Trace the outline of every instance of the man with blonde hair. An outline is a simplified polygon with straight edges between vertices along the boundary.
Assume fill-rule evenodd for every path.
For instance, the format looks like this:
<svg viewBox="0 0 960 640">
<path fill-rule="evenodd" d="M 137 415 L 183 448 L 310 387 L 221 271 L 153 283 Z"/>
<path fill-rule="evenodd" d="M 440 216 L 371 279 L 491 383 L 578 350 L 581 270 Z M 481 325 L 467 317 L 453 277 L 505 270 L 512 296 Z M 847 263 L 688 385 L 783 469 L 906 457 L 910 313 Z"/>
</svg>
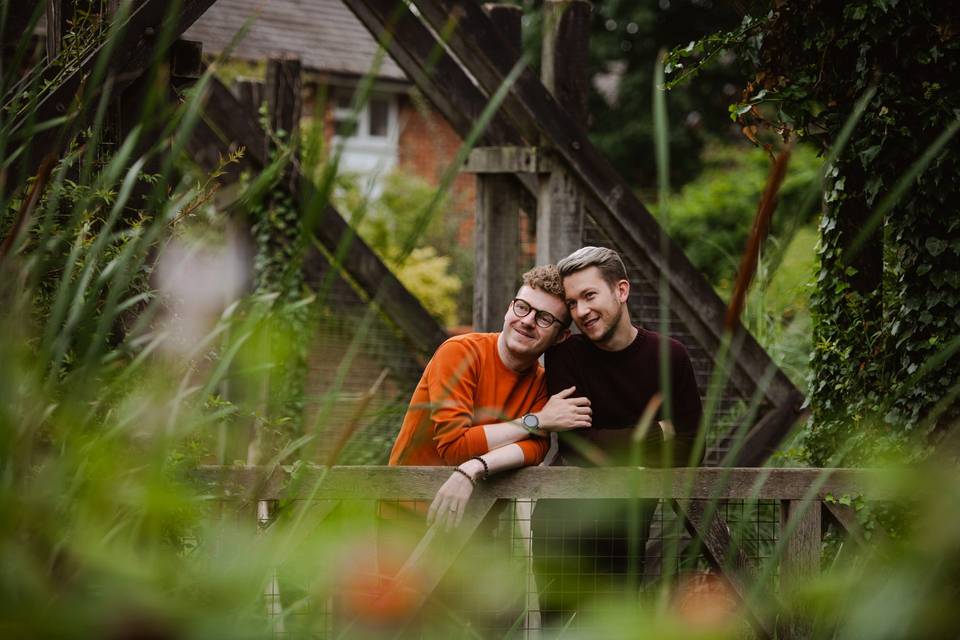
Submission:
<svg viewBox="0 0 960 640">
<path fill-rule="evenodd" d="M 582 247 L 556 264 L 564 285 L 566 305 L 580 333 L 549 349 L 545 357 L 548 391 L 576 388 L 574 396 L 589 400 L 593 410 L 591 429 L 559 434 L 559 454 L 554 464 L 573 466 L 632 465 L 634 442 L 640 435 L 641 464 L 649 466 L 699 465 L 701 455 L 695 446 L 702 409 L 694 371 L 686 348 L 679 342 L 632 323 L 627 303 L 631 287 L 623 261 L 615 251 L 602 247 Z M 592 593 L 625 584 L 631 555 L 635 569 L 642 574 L 645 543 L 657 501 L 641 501 L 636 548 L 628 548 L 629 501 L 540 500 L 533 515 L 534 551 L 544 616 L 555 621 L 580 609 Z M 635 433 L 646 413 L 652 417 L 645 434 Z M 666 353 L 667 383 L 661 380 L 662 353 Z"/>
<path fill-rule="evenodd" d="M 441 345 L 428 364 L 416 388 L 388 462 L 392 465 L 456 465 L 455 470 L 434 498 L 427 515 L 428 524 L 437 521 L 449 527 L 458 525 L 474 487 L 479 481 L 496 472 L 542 462 L 549 448 L 549 433 L 591 426 L 590 401 L 583 397 L 572 398 L 575 388 L 561 389 L 548 398 L 543 368 L 537 360 L 547 349 L 567 336 L 570 317 L 563 300 L 563 290 L 557 269 L 550 265 L 534 268 L 523 275 L 523 283 L 506 310 L 501 333 L 471 333 L 451 338 Z"/>
</svg>

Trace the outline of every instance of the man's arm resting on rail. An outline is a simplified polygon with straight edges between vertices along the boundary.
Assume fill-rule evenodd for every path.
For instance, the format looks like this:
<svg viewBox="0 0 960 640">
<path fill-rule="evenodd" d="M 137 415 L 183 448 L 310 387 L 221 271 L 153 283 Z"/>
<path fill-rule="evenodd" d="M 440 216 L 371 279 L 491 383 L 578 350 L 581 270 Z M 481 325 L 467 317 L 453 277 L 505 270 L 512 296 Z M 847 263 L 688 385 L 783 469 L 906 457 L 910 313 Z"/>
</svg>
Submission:
<svg viewBox="0 0 960 640">
<path fill-rule="evenodd" d="M 448 530 L 459 525 L 463 517 L 468 502 L 477 483 L 487 475 L 492 475 L 499 472 L 524 466 L 525 460 L 525 453 L 518 444 L 512 443 L 461 463 L 438 491 L 428 510 L 427 519 L 428 524 L 438 523 Z"/>
</svg>

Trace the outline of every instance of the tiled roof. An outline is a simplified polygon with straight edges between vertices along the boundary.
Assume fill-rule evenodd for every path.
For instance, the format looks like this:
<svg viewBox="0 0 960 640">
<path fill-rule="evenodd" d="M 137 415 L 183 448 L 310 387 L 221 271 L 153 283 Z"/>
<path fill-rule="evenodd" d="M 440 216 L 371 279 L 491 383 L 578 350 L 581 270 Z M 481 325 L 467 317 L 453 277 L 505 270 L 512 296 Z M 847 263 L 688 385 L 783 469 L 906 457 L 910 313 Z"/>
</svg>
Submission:
<svg viewBox="0 0 960 640">
<path fill-rule="evenodd" d="M 183 38 L 202 41 L 205 54 L 219 55 L 226 48 L 248 20 L 252 18 L 250 29 L 232 52 L 231 57 L 247 60 L 258 60 L 285 54 L 299 57 L 304 67 L 313 70 L 365 76 L 370 70 L 378 47 L 373 37 L 340 0 L 217 0 L 198 21 L 186 31 Z M 386 55 L 376 76 L 391 79 L 405 79 L 404 74 L 390 57 Z"/>
</svg>

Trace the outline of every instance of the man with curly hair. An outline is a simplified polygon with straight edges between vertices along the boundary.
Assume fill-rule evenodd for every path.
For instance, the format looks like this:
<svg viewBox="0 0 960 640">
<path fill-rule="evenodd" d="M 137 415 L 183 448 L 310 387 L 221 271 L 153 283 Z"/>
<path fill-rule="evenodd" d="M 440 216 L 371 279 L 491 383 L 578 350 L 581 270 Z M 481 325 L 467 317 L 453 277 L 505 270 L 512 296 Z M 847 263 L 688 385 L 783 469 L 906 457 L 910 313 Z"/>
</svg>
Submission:
<svg viewBox="0 0 960 640">
<path fill-rule="evenodd" d="M 507 309 L 500 333 L 470 333 L 445 340 L 430 360 L 416 388 L 389 460 L 389 465 L 457 465 L 454 472 L 438 492 L 427 513 L 428 524 L 437 521 L 450 528 L 459 524 L 476 483 L 495 472 L 541 463 L 550 446 L 549 433 L 587 427 L 591 424 L 590 401 L 583 397 L 572 399 L 575 389 L 563 389 L 548 398 L 544 370 L 537 360 L 547 349 L 567 336 L 570 317 L 563 300 L 563 288 L 555 265 L 537 267 L 524 274 L 521 287 Z"/>
</svg>

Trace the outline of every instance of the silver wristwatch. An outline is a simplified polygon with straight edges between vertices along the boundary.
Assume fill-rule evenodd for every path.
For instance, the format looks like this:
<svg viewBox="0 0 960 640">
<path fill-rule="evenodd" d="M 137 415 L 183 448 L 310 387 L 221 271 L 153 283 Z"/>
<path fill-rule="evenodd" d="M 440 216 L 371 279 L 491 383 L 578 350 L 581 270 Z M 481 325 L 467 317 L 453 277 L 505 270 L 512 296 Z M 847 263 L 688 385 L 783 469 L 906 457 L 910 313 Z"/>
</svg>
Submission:
<svg viewBox="0 0 960 640">
<path fill-rule="evenodd" d="M 529 432 L 535 435 L 539 435 L 539 431 L 540 423 L 538 417 L 532 413 L 528 413 L 521 418 L 521 425 Z"/>
</svg>

